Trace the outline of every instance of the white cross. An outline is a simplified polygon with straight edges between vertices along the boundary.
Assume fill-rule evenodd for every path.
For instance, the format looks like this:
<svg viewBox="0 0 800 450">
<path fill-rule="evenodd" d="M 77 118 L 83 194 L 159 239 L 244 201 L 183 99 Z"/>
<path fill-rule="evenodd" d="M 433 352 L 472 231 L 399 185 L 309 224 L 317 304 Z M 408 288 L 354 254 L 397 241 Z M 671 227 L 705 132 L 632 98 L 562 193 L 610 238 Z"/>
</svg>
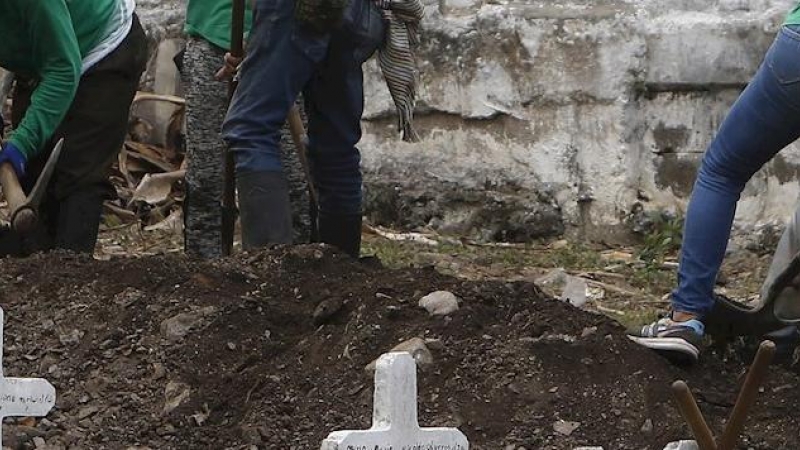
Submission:
<svg viewBox="0 0 800 450">
<path fill-rule="evenodd" d="M 2 448 L 2 420 L 6 417 L 14 416 L 39 417 L 47 415 L 54 405 L 56 396 L 55 389 L 48 381 L 38 378 L 7 378 L 3 376 L 2 359 L 3 337 L 3 324 L 4 312 L 0 307 L 0 448 Z"/>
<path fill-rule="evenodd" d="M 404 352 L 383 354 L 376 364 L 373 419 L 372 427 L 368 430 L 332 432 L 323 442 L 320 450 L 469 450 L 469 445 L 465 435 L 455 428 L 419 428 L 417 412 L 417 394 L 416 365 L 412 356 Z"/>
</svg>

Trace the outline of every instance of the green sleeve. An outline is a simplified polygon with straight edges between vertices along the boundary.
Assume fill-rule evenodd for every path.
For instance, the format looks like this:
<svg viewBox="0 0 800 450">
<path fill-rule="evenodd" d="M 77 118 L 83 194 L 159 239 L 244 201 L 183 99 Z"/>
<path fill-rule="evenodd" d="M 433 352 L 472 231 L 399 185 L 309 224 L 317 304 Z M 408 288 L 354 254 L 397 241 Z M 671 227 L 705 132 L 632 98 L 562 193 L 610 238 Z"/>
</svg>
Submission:
<svg viewBox="0 0 800 450">
<path fill-rule="evenodd" d="M 32 95 L 30 106 L 10 140 L 23 153 L 29 158 L 39 152 L 51 137 L 65 116 L 75 96 L 81 75 L 82 61 L 76 35 L 73 28 L 65 0 L 27 0 L 23 2 L 28 38 L 32 48 L 32 58 L 35 62 L 39 83 Z"/>
<path fill-rule="evenodd" d="M 794 7 L 788 16 L 784 24 L 787 25 L 796 25 L 800 24 L 800 4 L 799 4 L 795 8 Z"/>
</svg>

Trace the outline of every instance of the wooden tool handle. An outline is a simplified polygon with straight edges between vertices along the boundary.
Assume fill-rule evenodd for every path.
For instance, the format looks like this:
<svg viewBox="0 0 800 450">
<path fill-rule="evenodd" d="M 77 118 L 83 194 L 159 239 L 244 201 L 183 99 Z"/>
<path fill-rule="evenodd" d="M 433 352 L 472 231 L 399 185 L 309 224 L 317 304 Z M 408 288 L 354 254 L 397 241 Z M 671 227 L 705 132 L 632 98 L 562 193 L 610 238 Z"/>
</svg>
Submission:
<svg viewBox="0 0 800 450">
<path fill-rule="evenodd" d="M 300 112 L 297 105 L 293 105 L 288 114 L 287 119 L 292 139 L 306 179 L 310 200 L 315 208 L 318 208 L 318 199 L 311 175 L 310 164 L 308 160 L 308 153 L 304 142 L 305 131 Z"/>
<path fill-rule="evenodd" d="M 727 423 L 718 448 L 721 450 L 733 450 L 735 447 L 744 424 L 745 419 L 750 407 L 754 404 L 758 391 L 766 376 L 770 364 L 774 356 L 776 349 L 775 343 L 768 341 L 763 341 L 760 345 L 755 358 L 747 374 L 745 381 L 735 405 Z"/>
<path fill-rule="evenodd" d="M 230 52 L 232 56 L 238 57 L 242 57 L 244 52 L 243 38 L 245 26 L 245 13 L 246 7 L 245 0 L 232 0 L 232 17 L 231 40 L 231 45 Z"/>
<path fill-rule="evenodd" d="M 236 58 L 244 58 L 244 39 L 245 17 L 246 7 L 245 0 L 232 0 L 232 17 L 230 55 Z M 232 99 L 238 83 L 238 73 L 237 76 L 232 77 L 228 84 L 228 98 L 229 104 Z"/>
<path fill-rule="evenodd" d="M 37 221 L 36 212 L 26 204 L 27 198 L 19 182 L 17 175 L 10 163 L 0 164 L 0 183 L 10 211 L 12 227 L 18 232 L 25 233 L 32 231 Z"/>
<path fill-rule="evenodd" d="M 687 384 L 683 381 L 677 381 L 672 385 L 672 389 L 683 417 L 690 427 L 700 449 L 703 450 L 714 450 L 717 448 L 712 434 Z"/>
<path fill-rule="evenodd" d="M 236 215 L 236 189 L 235 158 L 230 149 L 226 149 L 224 158 L 223 179 L 223 189 L 221 202 L 222 218 L 222 252 L 225 257 L 232 253 L 235 229 Z M 245 0 L 232 0 L 231 33 L 231 43 L 230 54 L 235 57 L 242 57 L 244 53 L 243 39 L 245 24 Z M 232 99 L 237 83 L 234 76 L 228 84 L 228 102 Z"/>
<path fill-rule="evenodd" d="M 10 211 L 15 211 L 26 202 L 26 196 L 20 184 L 15 171 L 10 163 L 0 164 L 0 183 Z"/>
</svg>

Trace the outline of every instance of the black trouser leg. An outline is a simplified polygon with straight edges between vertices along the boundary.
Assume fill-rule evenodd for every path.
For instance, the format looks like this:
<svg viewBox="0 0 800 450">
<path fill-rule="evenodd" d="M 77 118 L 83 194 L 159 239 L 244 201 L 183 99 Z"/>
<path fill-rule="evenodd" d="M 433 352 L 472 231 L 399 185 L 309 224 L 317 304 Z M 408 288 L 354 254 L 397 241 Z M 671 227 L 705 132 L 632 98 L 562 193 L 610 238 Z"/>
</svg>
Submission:
<svg viewBox="0 0 800 450">
<path fill-rule="evenodd" d="M 74 192 L 60 202 L 55 238 L 55 247 L 81 253 L 93 253 L 97 239 L 100 220 L 102 212 L 103 195 L 98 192 L 89 191 Z"/>
<path fill-rule="evenodd" d="M 65 117 L 47 145 L 28 161 L 28 171 L 21 181 L 26 192 L 30 192 L 46 163 L 54 144 L 63 137 L 65 144 L 51 180 L 40 216 L 44 226 L 55 245 L 62 248 L 92 250 L 95 242 L 89 245 L 87 239 L 92 236 L 96 237 L 100 219 L 99 206 L 105 197 L 114 195 L 113 188 L 108 180 L 108 172 L 123 145 L 128 126 L 129 110 L 147 61 L 147 39 L 136 16 L 129 34 L 119 47 L 82 76 L 75 96 Z M 36 87 L 36 81 L 20 81 L 15 92 L 12 117 L 16 127 L 24 116 Z M 81 221 L 91 223 L 79 227 Z M 74 217 L 60 217 L 66 214 Z"/>
<path fill-rule="evenodd" d="M 321 242 L 333 245 L 354 258 L 358 258 L 360 254 L 361 240 L 362 215 L 342 215 L 326 213 L 321 213 L 318 220 L 319 234 Z"/>
<path fill-rule="evenodd" d="M 263 171 L 241 173 L 237 175 L 237 186 L 242 234 L 242 245 L 245 250 L 257 249 L 272 244 L 291 244 L 293 239 L 292 217 L 287 180 L 282 172 Z"/>
</svg>

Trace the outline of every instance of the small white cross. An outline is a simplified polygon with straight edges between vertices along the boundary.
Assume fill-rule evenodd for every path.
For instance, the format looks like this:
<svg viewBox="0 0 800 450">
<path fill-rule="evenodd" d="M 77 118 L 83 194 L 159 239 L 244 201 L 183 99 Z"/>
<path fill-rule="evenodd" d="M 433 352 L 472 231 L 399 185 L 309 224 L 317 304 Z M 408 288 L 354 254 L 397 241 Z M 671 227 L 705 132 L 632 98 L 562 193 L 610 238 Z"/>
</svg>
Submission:
<svg viewBox="0 0 800 450">
<path fill-rule="evenodd" d="M 404 351 L 382 355 L 376 365 L 373 416 L 372 427 L 368 430 L 332 432 L 323 442 L 320 450 L 469 450 L 469 444 L 464 434 L 456 428 L 419 428 L 417 412 L 417 390 L 416 365 L 412 356 Z"/>
<path fill-rule="evenodd" d="M 2 420 L 6 417 L 14 416 L 33 417 L 39 417 L 47 415 L 54 405 L 56 397 L 55 389 L 48 381 L 38 378 L 4 378 L 2 364 L 3 334 L 3 326 L 4 312 L 0 307 L 0 448 L 2 448 Z"/>
</svg>

